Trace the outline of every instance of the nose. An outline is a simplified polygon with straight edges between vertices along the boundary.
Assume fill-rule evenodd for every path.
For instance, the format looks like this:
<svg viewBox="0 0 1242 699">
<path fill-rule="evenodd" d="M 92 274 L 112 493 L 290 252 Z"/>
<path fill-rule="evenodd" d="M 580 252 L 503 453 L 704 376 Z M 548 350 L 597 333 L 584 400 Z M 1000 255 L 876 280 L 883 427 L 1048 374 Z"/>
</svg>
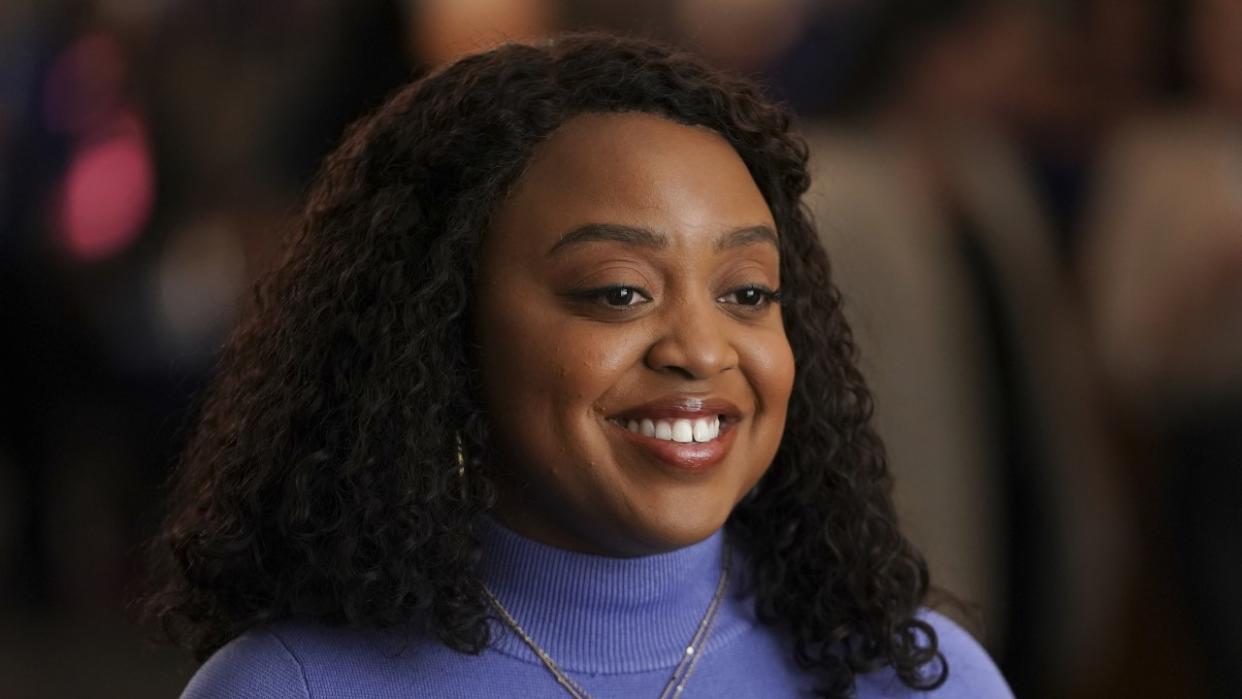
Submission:
<svg viewBox="0 0 1242 699">
<path fill-rule="evenodd" d="M 715 301 L 702 302 L 685 301 L 660 314 L 661 331 L 647 351 L 645 362 L 648 367 L 656 371 L 676 374 L 686 379 L 703 380 L 737 367 L 739 358 L 728 332 L 729 321 L 715 306 Z"/>
</svg>

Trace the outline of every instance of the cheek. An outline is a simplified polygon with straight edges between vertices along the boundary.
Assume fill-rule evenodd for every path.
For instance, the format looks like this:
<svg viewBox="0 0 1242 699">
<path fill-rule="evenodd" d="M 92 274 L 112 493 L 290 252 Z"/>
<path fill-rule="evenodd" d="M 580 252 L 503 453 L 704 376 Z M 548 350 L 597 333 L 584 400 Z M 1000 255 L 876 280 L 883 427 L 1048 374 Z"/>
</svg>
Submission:
<svg viewBox="0 0 1242 699">
<path fill-rule="evenodd" d="M 584 400 L 595 401 L 616 385 L 642 355 L 641 343 L 634 333 L 620 330 L 618 326 L 608 326 L 572 318 L 547 329 L 545 337 L 555 337 L 557 345 L 554 355 L 557 363 L 558 377 L 566 393 Z"/>
<path fill-rule="evenodd" d="M 618 382 L 626 370 L 633 365 L 636 350 L 632 339 L 609 331 L 609 327 L 569 317 L 556 309 L 529 303 L 505 306 L 497 304 L 481 318 L 480 362 L 484 370 L 484 390 L 490 408 L 524 423 L 541 422 L 545 431 L 552 422 L 560 423 L 589 413 L 596 401 Z"/>
<path fill-rule="evenodd" d="M 783 331 L 778 329 L 749 339 L 740 349 L 742 366 L 760 401 L 759 409 L 769 416 L 779 418 L 783 422 L 793 388 L 795 369 L 793 352 Z"/>
</svg>

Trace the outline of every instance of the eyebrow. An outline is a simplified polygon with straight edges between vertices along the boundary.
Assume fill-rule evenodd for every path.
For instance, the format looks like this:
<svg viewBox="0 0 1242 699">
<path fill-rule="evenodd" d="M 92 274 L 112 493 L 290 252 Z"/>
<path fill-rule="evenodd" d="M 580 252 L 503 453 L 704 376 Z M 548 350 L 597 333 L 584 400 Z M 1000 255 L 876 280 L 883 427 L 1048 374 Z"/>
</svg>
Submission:
<svg viewBox="0 0 1242 699">
<path fill-rule="evenodd" d="M 724 234 L 717 239 L 713 248 L 718 252 L 753 244 L 770 244 L 779 251 L 779 243 L 777 233 L 766 225 L 759 225 L 740 228 Z"/>
<path fill-rule="evenodd" d="M 554 257 L 570 247 L 591 242 L 616 242 L 629 245 L 659 249 L 667 247 L 669 243 L 668 237 L 661 233 L 642 227 L 604 223 L 594 223 L 580 226 L 563 235 L 548 251 L 547 256 Z M 718 252 L 753 244 L 769 244 L 779 249 L 777 233 L 764 224 L 739 228 L 725 233 L 718 237 L 713 246 L 714 250 Z"/>
</svg>

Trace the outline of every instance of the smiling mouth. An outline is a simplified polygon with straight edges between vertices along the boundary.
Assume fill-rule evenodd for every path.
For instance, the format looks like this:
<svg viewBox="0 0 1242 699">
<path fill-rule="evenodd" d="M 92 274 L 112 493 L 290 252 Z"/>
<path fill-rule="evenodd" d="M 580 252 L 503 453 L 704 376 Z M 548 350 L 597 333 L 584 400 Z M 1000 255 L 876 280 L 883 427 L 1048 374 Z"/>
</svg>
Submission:
<svg viewBox="0 0 1242 699">
<path fill-rule="evenodd" d="M 658 419 L 647 418 L 622 421 L 616 423 L 630 432 L 660 440 L 679 443 L 701 443 L 713 441 L 720 436 L 722 422 L 723 416 L 716 416 L 694 418 Z"/>
<path fill-rule="evenodd" d="M 681 473 L 705 473 L 724 460 L 731 449 L 736 435 L 735 420 L 721 416 L 692 418 L 634 418 L 623 420 L 608 420 L 620 436 L 641 454 L 657 463 Z"/>
<path fill-rule="evenodd" d="M 742 419 L 744 413 L 729 401 L 694 397 L 673 397 L 647 404 L 610 417 L 608 421 L 631 447 L 647 458 L 681 472 L 704 472 L 722 461 L 731 449 L 737 433 L 736 426 Z"/>
</svg>

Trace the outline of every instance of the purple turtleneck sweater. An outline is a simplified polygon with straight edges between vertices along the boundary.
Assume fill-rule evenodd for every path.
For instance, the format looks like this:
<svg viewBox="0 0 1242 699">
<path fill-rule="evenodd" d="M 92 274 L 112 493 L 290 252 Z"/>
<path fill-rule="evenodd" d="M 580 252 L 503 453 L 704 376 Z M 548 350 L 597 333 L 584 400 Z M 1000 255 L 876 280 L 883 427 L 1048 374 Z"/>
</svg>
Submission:
<svg viewBox="0 0 1242 699">
<path fill-rule="evenodd" d="M 479 576 L 529 635 L 580 686 L 594 697 L 658 697 L 695 632 L 718 585 L 724 546 L 721 532 L 698 544 L 666 554 L 626 559 L 578 554 L 542 545 L 494 524 L 487 525 Z M 288 620 L 250 631 L 221 648 L 201 667 L 182 695 L 183 699 L 263 698 L 268 699 L 376 699 L 460 697 L 554 698 L 568 696 L 520 637 L 498 622 L 492 622 L 492 644 L 477 656 L 456 652 L 431 639 L 413 639 L 388 632 L 350 630 Z M 789 643 L 772 628 L 755 621 L 752 601 L 729 593 L 722 602 L 703 653 L 681 697 L 813 697 L 814 678 L 797 668 Z M 856 696 L 860 699 L 925 696 L 979 699 L 1013 696 L 990 658 L 968 634 L 944 617 L 928 610 L 922 617 L 934 627 L 951 672 L 945 685 L 930 694 L 908 690 L 889 669 L 856 678 Z"/>
</svg>

